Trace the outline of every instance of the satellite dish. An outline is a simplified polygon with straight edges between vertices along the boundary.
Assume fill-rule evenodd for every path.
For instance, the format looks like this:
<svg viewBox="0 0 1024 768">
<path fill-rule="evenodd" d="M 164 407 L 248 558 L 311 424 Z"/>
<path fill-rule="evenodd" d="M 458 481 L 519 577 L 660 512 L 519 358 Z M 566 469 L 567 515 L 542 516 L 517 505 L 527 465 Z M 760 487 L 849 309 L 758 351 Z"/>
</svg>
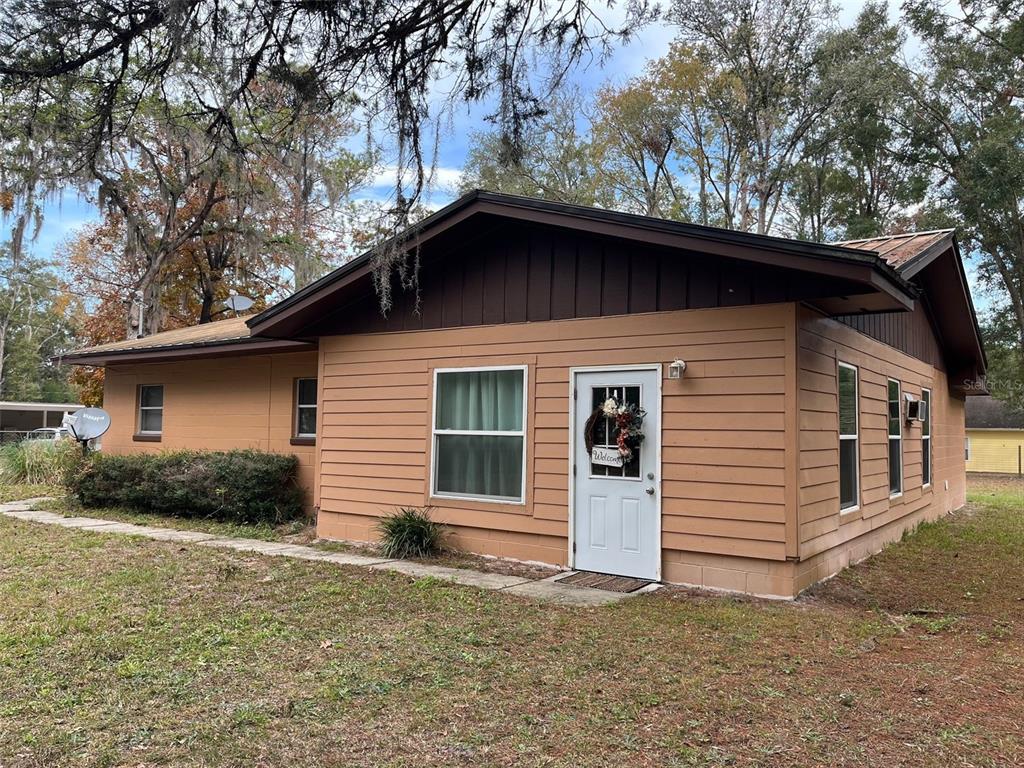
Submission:
<svg viewBox="0 0 1024 768">
<path fill-rule="evenodd" d="M 226 301 L 227 306 L 233 310 L 236 314 L 241 311 L 245 311 L 251 308 L 254 304 L 253 300 L 245 296 L 231 294 Z"/>
<path fill-rule="evenodd" d="M 64 419 L 64 424 L 76 439 L 83 443 L 101 436 L 110 428 L 111 418 L 107 412 L 99 408 L 87 407 L 79 410 Z"/>
</svg>

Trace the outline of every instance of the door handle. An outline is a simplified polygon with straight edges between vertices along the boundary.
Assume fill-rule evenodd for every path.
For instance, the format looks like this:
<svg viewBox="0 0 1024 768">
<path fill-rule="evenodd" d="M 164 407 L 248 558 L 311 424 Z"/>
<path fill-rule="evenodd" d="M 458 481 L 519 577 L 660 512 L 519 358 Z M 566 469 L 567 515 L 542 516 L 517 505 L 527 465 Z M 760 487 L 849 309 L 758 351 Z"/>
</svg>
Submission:
<svg viewBox="0 0 1024 768">
<path fill-rule="evenodd" d="M 653 496 L 655 493 L 655 488 L 653 487 L 649 487 L 646 489 L 646 493 Z"/>
</svg>

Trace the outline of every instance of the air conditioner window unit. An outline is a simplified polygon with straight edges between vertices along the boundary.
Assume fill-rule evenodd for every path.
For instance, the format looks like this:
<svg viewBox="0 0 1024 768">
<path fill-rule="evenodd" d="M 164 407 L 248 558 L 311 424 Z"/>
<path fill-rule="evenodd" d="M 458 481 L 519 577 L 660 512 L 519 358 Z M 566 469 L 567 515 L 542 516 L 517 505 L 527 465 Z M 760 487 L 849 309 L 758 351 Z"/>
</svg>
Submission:
<svg viewBox="0 0 1024 768">
<path fill-rule="evenodd" d="M 906 420 L 909 422 L 924 422 L 926 418 L 927 407 L 927 403 L 919 399 L 914 398 L 911 394 L 905 394 L 905 408 Z"/>
</svg>

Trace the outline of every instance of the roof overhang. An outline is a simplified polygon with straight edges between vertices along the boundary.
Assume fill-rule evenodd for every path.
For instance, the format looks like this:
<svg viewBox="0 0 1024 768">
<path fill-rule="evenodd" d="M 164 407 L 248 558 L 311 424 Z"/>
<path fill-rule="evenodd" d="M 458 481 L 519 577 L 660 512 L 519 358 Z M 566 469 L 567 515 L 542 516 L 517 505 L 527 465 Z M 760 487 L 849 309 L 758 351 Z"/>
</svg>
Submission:
<svg viewBox="0 0 1024 768">
<path fill-rule="evenodd" d="M 862 250 L 721 229 L 509 195 L 478 191 L 469 193 L 398 236 L 399 247 L 410 252 L 474 216 L 492 216 L 629 240 L 651 245 L 703 253 L 760 264 L 789 268 L 844 279 L 863 287 L 863 292 L 852 296 L 840 296 L 822 303 L 823 310 L 838 314 L 866 311 L 900 311 L 913 309 L 917 290 L 876 254 Z M 317 318 L 334 307 L 338 292 L 362 279 L 370 287 L 375 252 L 371 250 L 247 321 L 254 335 L 279 338 L 296 337 Z"/>
<path fill-rule="evenodd" d="M 949 384 L 951 389 L 964 395 L 978 395 L 989 394 L 985 379 L 988 364 L 969 284 L 957 243 L 952 236 L 933 249 L 917 257 L 906 268 L 922 287 L 949 365 Z"/>
<path fill-rule="evenodd" d="M 176 360 L 306 351 L 317 350 L 317 343 L 278 339 L 250 337 L 246 338 L 159 347 L 73 353 L 55 358 L 64 363 L 97 367 L 104 367 L 109 365 L 150 362 L 172 362 Z"/>
<path fill-rule="evenodd" d="M 0 401 L 0 411 L 26 411 L 31 412 L 54 411 L 70 411 L 77 410 L 84 407 L 82 404 L 60 403 Z"/>
</svg>

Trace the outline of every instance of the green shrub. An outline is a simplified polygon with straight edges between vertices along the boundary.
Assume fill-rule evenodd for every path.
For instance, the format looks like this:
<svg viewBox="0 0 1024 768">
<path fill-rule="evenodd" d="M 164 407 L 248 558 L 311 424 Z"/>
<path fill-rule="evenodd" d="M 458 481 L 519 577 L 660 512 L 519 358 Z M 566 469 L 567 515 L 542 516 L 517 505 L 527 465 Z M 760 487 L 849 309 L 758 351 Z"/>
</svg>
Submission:
<svg viewBox="0 0 1024 768">
<path fill-rule="evenodd" d="M 17 443 L 11 443 L 0 446 L 0 484 L 64 485 L 74 474 L 83 460 L 81 448 L 78 444 L 70 440 L 51 441 L 47 440 L 27 440 Z"/>
<path fill-rule="evenodd" d="M 391 558 L 428 557 L 436 554 L 440 551 L 445 530 L 443 525 L 431 519 L 430 508 L 401 508 L 397 513 L 382 518 L 378 524 L 378 528 L 382 535 L 381 542 L 382 551 L 385 556 Z"/>
<path fill-rule="evenodd" d="M 185 451 L 124 455 L 94 454 L 71 481 L 70 489 L 85 507 L 122 506 L 157 513 L 188 517 L 207 517 L 230 522 L 249 523 L 278 523 L 303 515 L 303 494 L 296 481 L 298 464 L 296 456 L 249 450 L 235 450 L 224 452 Z"/>
</svg>

